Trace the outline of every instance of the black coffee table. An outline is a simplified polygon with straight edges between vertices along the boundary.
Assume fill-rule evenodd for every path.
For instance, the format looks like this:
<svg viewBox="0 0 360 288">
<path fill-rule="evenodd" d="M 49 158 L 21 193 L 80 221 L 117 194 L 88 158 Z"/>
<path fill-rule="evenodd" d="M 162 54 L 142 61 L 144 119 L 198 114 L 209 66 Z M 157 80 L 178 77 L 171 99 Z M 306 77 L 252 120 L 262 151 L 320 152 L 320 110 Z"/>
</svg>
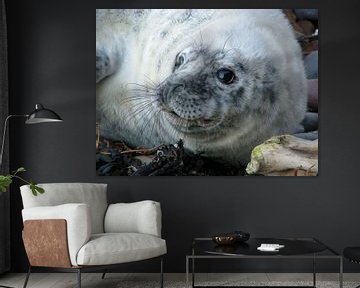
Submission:
<svg viewBox="0 0 360 288">
<path fill-rule="evenodd" d="M 192 245 L 191 254 L 186 256 L 186 287 L 189 287 L 189 269 L 191 267 L 192 280 L 192 284 L 190 287 L 209 287 L 195 285 L 195 260 L 204 259 L 221 259 L 228 258 L 251 259 L 313 259 L 313 285 L 309 286 L 291 286 L 294 287 L 316 287 L 316 259 L 334 259 L 339 261 L 339 288 L 343 287 L 343 257 L 325 244 L 314 238 L 288 238 L 284 239 L 272 238 L 251 238 L 247 241 L 248 242 L 225 246 L 216 245 L 210 238 L 195 238 Z M 256 249 L 263 243 L 270 243 L 284 245 L 278 252 L 263 252 Z M 223 287 L 249 287 L 247 286 L 220 286 Z M 218 286 L 209 286 L 213 288 Z"/>
</svg>

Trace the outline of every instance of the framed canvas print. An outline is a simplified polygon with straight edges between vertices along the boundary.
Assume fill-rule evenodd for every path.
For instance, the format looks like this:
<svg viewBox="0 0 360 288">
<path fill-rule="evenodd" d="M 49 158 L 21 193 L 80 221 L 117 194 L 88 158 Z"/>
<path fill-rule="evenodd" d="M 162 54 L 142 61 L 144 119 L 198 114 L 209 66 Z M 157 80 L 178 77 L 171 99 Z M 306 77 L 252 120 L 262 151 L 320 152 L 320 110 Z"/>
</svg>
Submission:
<svg viewBox="0 0 360 288">
<path fill-rule="evenodd" d="M 317 176 L 318 172 L 318 103 L 317 79 L 318 39 L 318 10 L 312 9 L 101 9 L 96 10 L 96 114 L 97 118 L 96 161 L 97 175 L 148 176 L 173 175 L 192 175 L 196 176 L 227 175 Z"/>
</svg>

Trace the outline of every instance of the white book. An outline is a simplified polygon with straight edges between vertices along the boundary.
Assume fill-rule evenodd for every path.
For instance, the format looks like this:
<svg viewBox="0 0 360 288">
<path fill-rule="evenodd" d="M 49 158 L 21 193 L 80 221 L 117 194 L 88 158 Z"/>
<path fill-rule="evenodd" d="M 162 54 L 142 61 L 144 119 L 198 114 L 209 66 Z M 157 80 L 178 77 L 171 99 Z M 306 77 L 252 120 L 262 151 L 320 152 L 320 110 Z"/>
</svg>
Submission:
<svg viewBox="0 0 360 288">
<path fill-rule="evenodd" d="M 284 247 L 284 245 L 276 244 L 263 243 L 258 247 L 257 248 L 258 250 L 263 251 L 271 251 L 269 252 L 275 251 L 275 252 Z"/>
</svg>

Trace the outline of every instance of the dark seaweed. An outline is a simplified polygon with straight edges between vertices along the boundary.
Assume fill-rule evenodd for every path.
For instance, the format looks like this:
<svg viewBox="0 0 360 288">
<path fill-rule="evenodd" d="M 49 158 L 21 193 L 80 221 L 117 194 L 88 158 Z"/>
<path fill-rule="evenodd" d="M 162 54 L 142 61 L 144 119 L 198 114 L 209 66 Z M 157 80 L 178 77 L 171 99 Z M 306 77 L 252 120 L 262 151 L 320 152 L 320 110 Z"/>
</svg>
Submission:
<svg viewBox="0 0 360 288">
<path fill-rule="evenodd" d="M 162 145 L 153 149 L 145 149 L 133 151 L 122 141 L 112 141 L 101 137 L 100 139 L 96 155 L 96 165 L 97 175 L 102 176 L 194 176 L 223 176 L 244 175 L 244 167 L 235 167 L 214 161 L 197 154 L 191 154 L 186 152 L 183 145 L 183 141 L 179 140 L 177 144 Z M 148 161 L 141 161 L 138 156 L 144 154 Z"/>
</svg>

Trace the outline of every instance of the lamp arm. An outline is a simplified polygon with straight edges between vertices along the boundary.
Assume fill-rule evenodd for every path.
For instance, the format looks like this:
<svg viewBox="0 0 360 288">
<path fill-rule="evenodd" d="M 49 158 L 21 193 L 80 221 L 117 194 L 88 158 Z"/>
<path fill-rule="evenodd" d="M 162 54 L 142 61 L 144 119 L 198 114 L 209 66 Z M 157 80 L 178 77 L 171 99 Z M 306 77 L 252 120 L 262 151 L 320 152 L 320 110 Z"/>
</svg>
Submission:
<svg viewBox="0 0 360 288">
<path fill-rule="evenodd" d="M 7 129 L 7 125 L 10 118 L 17 117 L 28 117 L 28 115 L 27 114 L 24 114 L 20 115 L 8 115 L 5 120 L 4 124 L 4 128 L 3 133 L 2 142 L 0 154 L 0 169 L 2 165 L 3 155 L 5 143 Z"/>
</svg>

